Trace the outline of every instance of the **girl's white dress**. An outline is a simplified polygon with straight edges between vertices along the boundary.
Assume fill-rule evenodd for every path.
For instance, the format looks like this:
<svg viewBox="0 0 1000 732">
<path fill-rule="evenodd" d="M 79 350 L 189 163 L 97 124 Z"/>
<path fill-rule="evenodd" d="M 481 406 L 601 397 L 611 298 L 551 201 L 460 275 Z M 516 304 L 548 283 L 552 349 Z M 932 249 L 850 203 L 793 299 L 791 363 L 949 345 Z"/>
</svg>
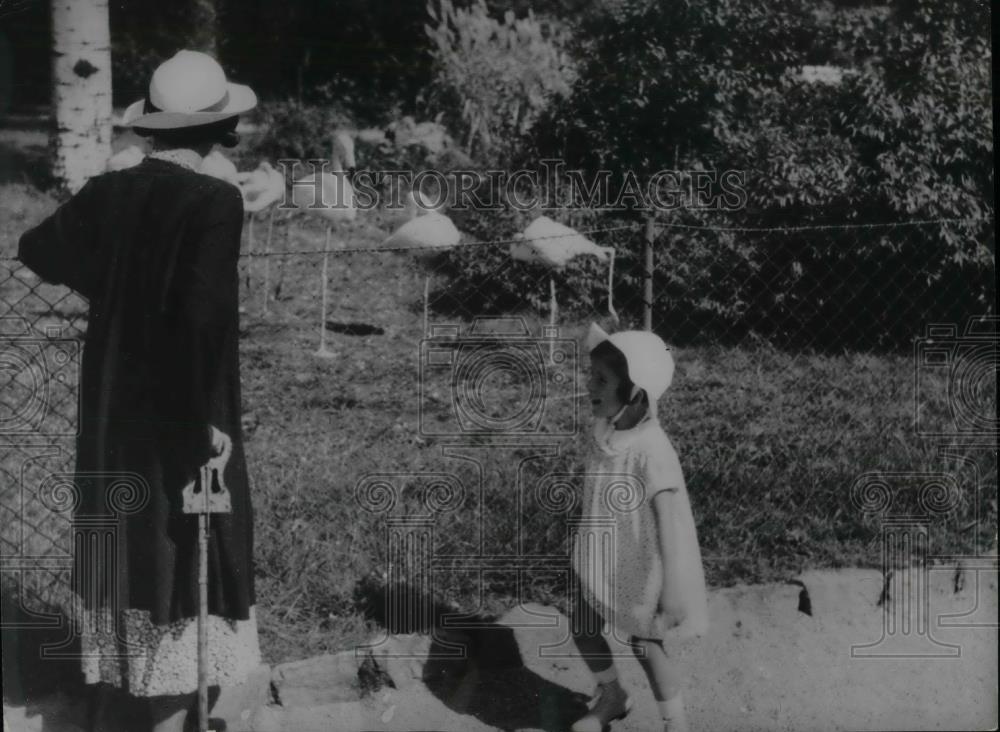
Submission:
<svg viewBox="0 0 1000 732">
<path fill-rule="evenodd" d="M 573 563 L 585 598 L 615 630 L 621 641 L 630 637 L 661 639 L 702 635 L 707 631 L 708 620 L 706 587 L 695 524 L 679 460 L 672 444 L 654 416 L 629 430 L 616 430 L 608 419 L 597 419 L 594 429 L 595 448 L 585 478 L 581 516 L 573 541 Z M 667 544 L 666 561 L 661 561 L 658 521 L 652 498 L 662 491 L 670 492 L 664 523 Z M 671 612 L 664 613 L 659 600 L 665 583 Z"/>
</svg>

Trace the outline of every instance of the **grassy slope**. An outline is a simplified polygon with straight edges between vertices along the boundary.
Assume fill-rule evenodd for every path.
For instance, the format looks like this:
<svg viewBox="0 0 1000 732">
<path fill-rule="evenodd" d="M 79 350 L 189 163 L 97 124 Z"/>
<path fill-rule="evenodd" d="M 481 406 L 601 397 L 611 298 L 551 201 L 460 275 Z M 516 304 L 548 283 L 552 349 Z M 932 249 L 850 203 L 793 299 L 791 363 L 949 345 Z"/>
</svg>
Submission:
<svg viewBox="0 0 1000 732">
<path fill-rule="evenodd" d="M 483 446 L 467 452 L 464 459 L 446 456 L 435 439 L 420 435 L 421 272 L 405 255 L 365 253 L 337 255 L 331 267 L 331 322 L 371 324 L 385 330 L 383 335 L 328 334 L 337 359 L 318 359 L 319 259 L 311 256 L 270 261 L 272 286 L 284 267 L 282 297 L 261 315 L 262 261 L 254 261 L 250 288 L 244 290 L 242 361 L 247 438 L 256 514 L 257 583 L 266 656 L 272 662 L 343 647 L 374 632 L 361 607 L 387 566 L 383 519 L 360 509 L 354 494 L 359 481 L 373 473 L 392 473 L 400 492 L 393 516 L 418 514 L 424 484 L 418 474 L 437 471 L 455 475 L 466 491 L 457 508 L 437 519 L 434 540 L 437 554 L 510 554 L 518 545 L 523 553 L 547 555 L 566 553 L 566 512 L 547 511 L 535 488 L 549 472 L 580 473 L 584 463 L 589 417 L 574 419 L 572 399 L 548 400 L 546 425 L 574 435 L 553 441 L 557 448 L 545 457 L 526 443 L 512 450 Z M 934 522 L 927 533 L 931 553 L 968 552 L 991 541 L 996 525 L 995 456 L 981 450 L 973 455 L 984 476 L 976 506 L 976 470 L 959 457 L 940 457 L 933 442 L 917 438 L 913 430 L 914 376 L 912 356 L 850 354 L 827 356 L 785 353 L 756 344 L 742 348 L 701 347 L 678 350 L 675 385 L 661 403 L 660 416 L 681 457 L 694 506 L 709 579 L 713 584 L 786 578 L 803 567 L 880 564 L 879 525 L 850 499 L 851 484 L 866 471 L 950 473 L 960 485 L 959 507 Z M 559 602 L 562 581 L 550 574 L 444 572 L 434 578 L 434 593 L 468 610 L 496 611 L 519 598 Z M 19 233 L 54 207 L 54 201 L 26 185 L 9 184 L 0 189 L 0 255 L 12 253 Z M 322 247 L 323 231 L 296 218 L 285 241 L 285 222 L 279 218 L 274 247 L 300 249 Z M 378 227 L 391 227 L 376 217 L 335 233 L 336 241 L 367 247 L 379 240 Z M 487 402 L 501 412 L 524 395 L 523 385 L 498 378 L 488 382 Z M 448 384 L 438 379 L 423 418 L 439 426 L 449 419 Z M 921 477 L 895 477 L 897 509 L 915 508 Z M 940 374 L 931 382 L 928 418 L 942 424 L 946 379 Z M 7 276 L 7 263 L 0 263 L 0 301 L 11 299 L 24 286 Z M 588 320 L 564 321 L 564 333 L 579 336 Z M 83 312 L 81 303 L 71 300 L 59 310 L 64 318 Z M 573 360 L 558 367 L 564 376 L 584 377 Z M 13 309 L 26 315 L 42 306 L 31 299 Z M 264 218 L 254 228 L 257 238 L 267 229 Z M 980 395 L 995 404 L 995 388 Z M 536 333 L 541 321 L 527 315 Z"/>
</svg>

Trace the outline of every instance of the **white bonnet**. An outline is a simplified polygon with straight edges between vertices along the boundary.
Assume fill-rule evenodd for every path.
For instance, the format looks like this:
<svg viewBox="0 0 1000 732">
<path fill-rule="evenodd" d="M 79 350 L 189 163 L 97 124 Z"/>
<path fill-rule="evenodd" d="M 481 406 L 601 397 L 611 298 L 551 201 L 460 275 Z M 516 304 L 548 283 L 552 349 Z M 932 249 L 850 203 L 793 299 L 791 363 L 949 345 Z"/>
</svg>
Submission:
<svg viewBox="0 0 1000 732">
<path fill-rule="evenodd" d="M 675 368 L 674 362 L 670 349 L 660 337 L 649 331 L 622 331 L 610 335 L 593 322 L 587 335 L 586 350 L 591 351 L 602 342 L 607 341 L 623 353 L 627 364 L 629 378 L 636 385 L 645 390 L 651 402 L 655 403 L 671 384 Z"/>
</svg>

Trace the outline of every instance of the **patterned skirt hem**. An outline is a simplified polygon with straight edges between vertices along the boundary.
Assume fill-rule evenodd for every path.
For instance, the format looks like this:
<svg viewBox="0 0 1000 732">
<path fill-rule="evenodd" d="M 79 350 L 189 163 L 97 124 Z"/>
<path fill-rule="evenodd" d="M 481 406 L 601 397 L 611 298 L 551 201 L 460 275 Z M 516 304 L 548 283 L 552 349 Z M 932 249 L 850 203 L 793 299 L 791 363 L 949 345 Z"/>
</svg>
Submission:
<svg viewBox="0 0 1000 732">
<path fill-rule="evenodd" d="M 117 620 L 111 610 L 82 611 L 80 632 L 82 669 L 86 683 L 107 683 L 132 695 L 143 697 L 176 695 L 192 693 L 198 689 L 197 618 L 185 618 L 166 625 L 153 625 L 148 611 L 129 609 L 118 611 Z M 248 676 L 261 662 L 255 608 L 251 607 L 248 620 L 233 620 L 214 615 L 208 615 L 207 636 L 208 642 L 207 665 L 208 685 L 230 687 L 245 682 Z"/>
</svg>

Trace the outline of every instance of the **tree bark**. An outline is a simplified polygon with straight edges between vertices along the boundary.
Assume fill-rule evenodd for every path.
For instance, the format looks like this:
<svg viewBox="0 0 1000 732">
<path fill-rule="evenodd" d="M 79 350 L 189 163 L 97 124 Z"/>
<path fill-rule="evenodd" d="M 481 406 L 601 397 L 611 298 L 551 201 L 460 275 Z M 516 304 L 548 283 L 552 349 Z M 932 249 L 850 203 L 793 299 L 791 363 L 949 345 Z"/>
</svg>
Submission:
<svg viewBox="0 0 1000 732">
<path fill-rule="evenodd" d="M 58 182 L 72 193 L 78 191 L 88 179 L 104 171 L 111 149 L 111 125 L 112 103 L 110 32 L 107 0 L 52 0 L 53 60 L 53 105 L 55 124 L 53 140 L 54 156 L 54 174 Z"/>
</svg>

